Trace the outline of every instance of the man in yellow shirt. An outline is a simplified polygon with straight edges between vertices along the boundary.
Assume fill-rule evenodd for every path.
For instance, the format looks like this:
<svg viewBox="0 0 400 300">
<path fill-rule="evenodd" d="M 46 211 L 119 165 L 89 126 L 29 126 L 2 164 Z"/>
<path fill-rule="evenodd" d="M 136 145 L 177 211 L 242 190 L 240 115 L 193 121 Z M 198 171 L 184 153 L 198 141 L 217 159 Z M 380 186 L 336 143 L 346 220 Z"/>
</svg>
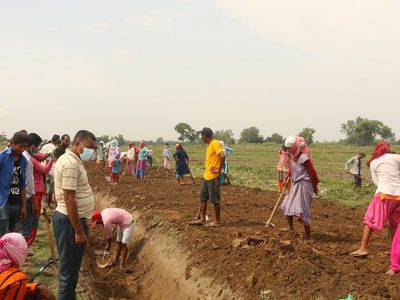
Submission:
<svg viewBox="0 0 400 300">
<path fill-rule="evenodd" d="M 216 227 L 221 225 L 220 218 L 220 211 L 221 207 L 220 200 L 220 182 L 219 178 L 223 169 L 225 159 L 225 155 L 222 147 L 219 141 L 213 139 L 213 131 L 209 128 L 204 128 L 201 132 L 201 138 L 204 143 L 208 144 L 205 162 L 205 170 L 200 195 L 200 219 L 190 223 L 190 225 L 195 225 L 202 226 L 206 224 L 206 219 L 207 203 L 209 199 L 213 203 L 215 212 L 215 221 L 205 226 L 211 226 Z"/>
</svg>

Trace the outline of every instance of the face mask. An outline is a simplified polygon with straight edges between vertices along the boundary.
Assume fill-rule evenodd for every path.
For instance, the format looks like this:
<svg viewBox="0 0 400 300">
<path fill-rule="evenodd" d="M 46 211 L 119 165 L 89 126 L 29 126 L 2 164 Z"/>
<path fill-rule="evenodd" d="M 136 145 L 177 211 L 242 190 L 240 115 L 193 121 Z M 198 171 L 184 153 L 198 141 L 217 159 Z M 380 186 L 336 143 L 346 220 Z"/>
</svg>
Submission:
<svg viewBox="0 0 400 300">
<path fill-rule="evenodd" d="M 82 148 L 83 146 L 83 151 L 80 155 L 81 160 L 84 161 L 88 161 L 92 158 L 94 151 L 93 149 L 87 148 L 86 148 L 81 144 Z"/>
</svg>

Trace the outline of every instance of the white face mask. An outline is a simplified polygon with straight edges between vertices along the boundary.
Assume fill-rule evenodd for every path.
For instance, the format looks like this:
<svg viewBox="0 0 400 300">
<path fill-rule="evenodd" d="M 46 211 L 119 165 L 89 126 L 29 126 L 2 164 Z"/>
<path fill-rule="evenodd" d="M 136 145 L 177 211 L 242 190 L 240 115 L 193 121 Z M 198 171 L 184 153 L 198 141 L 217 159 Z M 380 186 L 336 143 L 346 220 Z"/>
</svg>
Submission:
<svg viewBox="0 0 400 300">
<path fill-rule="evenodd" d="M 83 151 L 84 152 L 80 153 L 80 157 L 82 161 L 89 161 L 92 157 L 94 153 L 94 150 L 89 148 L 85 148 L 82 144 L 81 142 L 81 146 L 83 147 Z"/>
</svg>

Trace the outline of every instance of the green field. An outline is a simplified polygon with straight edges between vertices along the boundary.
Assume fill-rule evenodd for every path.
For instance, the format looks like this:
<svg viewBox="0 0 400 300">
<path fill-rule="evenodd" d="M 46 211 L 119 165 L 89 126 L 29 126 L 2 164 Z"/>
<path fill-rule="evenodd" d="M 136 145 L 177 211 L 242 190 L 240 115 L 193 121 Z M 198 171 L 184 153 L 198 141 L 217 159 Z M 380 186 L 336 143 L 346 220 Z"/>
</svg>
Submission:
<svg viewBox="0 0 400 300">
<path fill-rule="evenodd" d="M 348 145 L 326 144 L 316 144 L 311 146 L 311 152 L 320 181 L 320 197 L 326 198 L 330 200 L 350 205 L 361 205 L 369 202 L 375 190 L 373 183 L 364 183 L 363 189 L 356 191 L 352 191 L 352 177 L 344 171 L 344 165 L 347 160 L 361 151 L 365 152 L 369 158 L 374 146 L 368 147 L 359 147 Z M 237 185 L 272 190 L 276 190 L 276 172 L 275 168 L 278 160 L 278 153 L 280 145 L 274 144 L 253 144 L 249 145 L 236 145 L 233 147 L 235 151 L 230 157 L 230 176 L 232 184 Z M 205 145 L 187 145 L 185 148 L 191 160 L 191 168 L 194 176 L 200 177 L 203 171 L 204 159 L 206 149 Z M 163 148 L 159 146 L 148 147 L 154 150 L 156 159 Z M 364 170 L 364 174 L 367 179 L 371 179 L 369 169 L 363 164 Z M 395 150 L 400 151 L 400 147 L 395 147 Z"/>
</svg>

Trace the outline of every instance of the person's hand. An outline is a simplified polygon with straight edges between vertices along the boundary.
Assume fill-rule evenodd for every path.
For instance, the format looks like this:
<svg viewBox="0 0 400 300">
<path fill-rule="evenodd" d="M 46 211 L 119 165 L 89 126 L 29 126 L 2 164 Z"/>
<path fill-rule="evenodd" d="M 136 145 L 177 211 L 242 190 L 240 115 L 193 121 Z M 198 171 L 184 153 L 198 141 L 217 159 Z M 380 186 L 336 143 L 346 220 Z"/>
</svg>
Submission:
<svg viewBox="0 0 400 300">
<path fill-rule="evenodd" d="M 317 197 L 319 195 L 319 191 L 318 187 L 314 187 L 314 192 Z"/>
<path fill-rule="evenodd" d="M 26 218 L 27 214 L 26 206 L 22 206 L 21 210 L 20 211 L 20 219 L 23 220 Z"/>
<path fill-rule="evenodd" d="M 36 294 L 38 297 L 38 299 L 50 300 L 54 300 L 56 299 L 55 296 L 46 286 L 39 284 L 36 288 Z"/>
<path fill-rule="evenodd" d="M 84 246 L 89 242 L 86 234 L 82 231 L 81 233 L 75 233 L 75 241 L 76 245 L 80 246 Z"/>
<path fill-rule="evenodd" d="M 287 174 L 284 178 L 283 182 L 284 186 L 287 186 L 289 183 L 290 178 L 289 177 Z"/>
</svg>

